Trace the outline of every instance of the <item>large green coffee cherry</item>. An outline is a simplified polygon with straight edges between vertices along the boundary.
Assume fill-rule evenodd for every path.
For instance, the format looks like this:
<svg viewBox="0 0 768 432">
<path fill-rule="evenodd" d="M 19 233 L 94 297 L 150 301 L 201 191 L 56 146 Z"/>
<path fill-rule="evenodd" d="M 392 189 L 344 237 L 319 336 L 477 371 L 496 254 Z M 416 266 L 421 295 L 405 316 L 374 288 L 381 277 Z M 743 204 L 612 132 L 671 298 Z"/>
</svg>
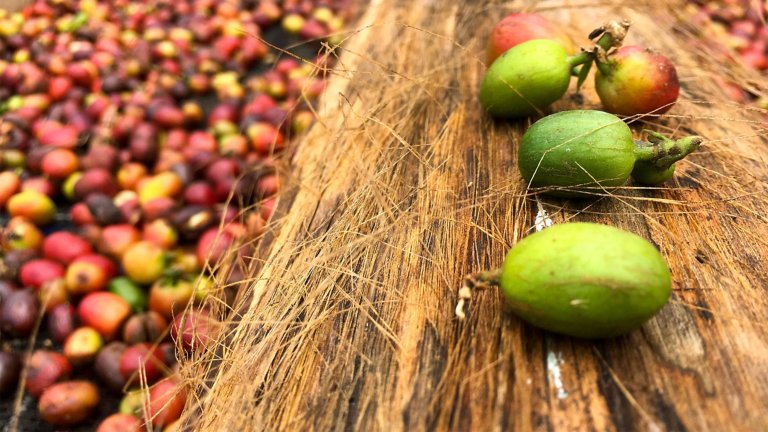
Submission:
<svg viewBox="0 0 768 432">
<path fill-rule="evenodd" d="M 536 39 L 519 44 L 508 50 L 495 60 L 486 72 L 480 91 L 480 103 L 493 117 L 513 119 L 539 114 L 547 107 L 565 94 L 570 82 L 572 65 L 565 49 L 561 44 L 547 39 Z"/>
<path fill-rule="evenodd" d="M 639 327 L 663 307 L 670 296 L 671 280 L 669 269 L 664 259 L 652 244 L 637 235 L 609 226 L 591 223 L 568 223 L 553 226 L 524 238 L 510 250 L 503 264 L 499 283 L 515 314 L 531 324 L 555 332 L 586 338 L 610 337 L 628 332 Z"/>
<path fill-rule="evenodd" d="M 543 118 L 532 125 L 524 135 L 518 150 L 518 164 L 521 174 L 531 188 L 547 188 L 546 192 L 553 195 L 570 197 L 591 194 L 599 194 L 624 184 L 631 174 L 640 184 L 658 184 L 672 177 L 675 163 L 696 149 L 702 141 L 702 137 L 690 136 L 674 141 L 649 131 L 649 142 L 635 141 L 628 126 L 619 117 L 600 111 L 576 110 L 560 112 Z"/>
</svg>

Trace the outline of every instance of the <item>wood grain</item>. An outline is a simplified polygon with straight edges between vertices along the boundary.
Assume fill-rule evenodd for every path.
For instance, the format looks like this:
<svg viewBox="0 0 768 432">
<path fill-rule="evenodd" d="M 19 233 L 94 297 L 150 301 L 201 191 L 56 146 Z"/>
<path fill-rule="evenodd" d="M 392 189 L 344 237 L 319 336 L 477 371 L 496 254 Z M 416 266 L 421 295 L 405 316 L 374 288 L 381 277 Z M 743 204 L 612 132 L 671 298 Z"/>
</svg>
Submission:
<svg viewBox="0 0 768 432">
<path fill-rule="evenodd" d="M 492 24 L 520 5 L 494 1 L 372 0 L 345 46 L 323 106 L 321 119 L 296 151 L 278 211 L 281 215 L 250 264 L 249 276 L 217 347 L 184 366 L 188 376 L 208 375 L 198 386 L 190 423 L 197 430 L 369 430 L 748 431 L 768 431 L 768 288 L 766 196 L 768 138 L 762 114 L 729 102 L 714 76 L 726 73 L 766 90 L 766 80 L 735 65 L 718 63 L 688 41 L 701 39 L 675 17 L 680 4 L 629 2 L 622 6 L 581 2 L 528 3 L 567 26 L 577 42 L 586 44 L 586 34 L 607 19 L 627 17 L 634 22 L 627 42 L 653 47 L 673 58 L 683 83 L 681 99 L 667 117 L 643 125 L 676 136 L 694 133 L 707 138 L 701 149 L 679 164 L 677 178 L 660 188 L 629 187 L 593 200 L 560 200 L 528 194 L 516 168 L 515 145 L 530 122 L 496 123 L 484 115 L 477 101 L 485 39 Z M 602 341 L 585 341 L 549 334 L 526 325 L 508 313 L 498 291 L 476 292 L 466 323 L 453 319 L 456 292 L 465 274 L 500 265 L 507 248 L 530 232 L 539 202 L 558 223 L 571 220 L 605 222 L 642 235 L 657 245 L 669 262 L 674 280 L 673 298 L 657 317 L 628 336 Z M 589 83 L 582 103 L 568 95 L 554 109 L 599 107 Z"/>
</svg>

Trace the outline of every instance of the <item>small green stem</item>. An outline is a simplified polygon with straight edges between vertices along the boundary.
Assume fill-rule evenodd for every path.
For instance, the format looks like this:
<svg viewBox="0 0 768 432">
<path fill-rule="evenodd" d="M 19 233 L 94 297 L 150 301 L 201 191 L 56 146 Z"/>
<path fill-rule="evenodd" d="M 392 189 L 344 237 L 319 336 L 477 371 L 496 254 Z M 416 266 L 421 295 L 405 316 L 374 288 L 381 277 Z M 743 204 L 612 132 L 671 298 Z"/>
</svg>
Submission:
<svg viewBox="0 0 768 432">
<path fill-rule="evenodd" d="M 566 61 L 567 61 L 572 70 L 577 66 L 592 62 L 594 58 L 593 53 L 587 51 L 583 51 L 576 55 L 567 57 Z"/>
<path fill-rule="evenodd" d="M 606 59 L 604 60 L 596 59 L 595 63 L 597 68 L 600 72 L 601 74 L 605 76 L 609 76 L 613 74 L 614 68 L 610 62 L 610 61 Z"/>
<path fill-rule="evenodd" d="M 616 22 L 618 21 L 611 21 L 590 34 L 590 39 L 598 38 L 594 46 L 590 49 L 582 49 L 581 53 L 568 57 L 567 61 L 572 70 L 572 74 L 578 77 L 577 84 L 577 92 L 585 80 L 590 70 L 593 63 L 597 63 L 597 66 L 601 73 L 606 74 L 611 74 L 611 68 L 606 59 L 606 53 L 612 48 L 621 46 L 629 25 L 628 21 Z M 577 72 L 576 67 L 582 65 Z"/>
<path fill-rule="evenodd" d="M 578 75 L 577 76 L 577 92 L 578 92 L 586 79 L 592 66 L 593 62 L 589 62 L 589 63 L 584 64 L 579 71 Z"/>
<path fill-rule="evenodd" d="M 661 168 L 666 169 L 675 162 L 682 159 L 699 147 L 703 140 L 701 136 L 690 136 L 682 138 L 678 140 L 672 140 L 662 135 L 652 131 L 646 131 L 649 136 L 649 142 L 640 142 L 635 149 L 636 160 L 646 162 Z"/>
<path fill-rule="evenodd" d="M 621 46 L 626 32 L 629 27 L 629 23 L 625 21 L 621 23 L 612 21 L 603 28 L 608 28 L 602 34 L 596 43 L 596 46 L 607 52 L 612 48 Z"/>
<path fill-rule="evenodd" d="M 634 151 L 636 162 L 632 174 L 633 178 L 642 184 L 659 184 L 671 178 L 674 172 L 674 164 L 696 150 L 703 143 L 703 138 L 699 136 L 689 136 L 676 140 L 672 140 L 658 133 L 646 130 L 648 137 L 648 142 L 638 141 Z"/>
<path fill-rule="evenodd" d="M 600 38 L 595 43 L 595 47 L 592 49 L 584 49 L 578 54 L 568 57 L 567 61 L 571 68 L 591 62 L 595 59 L 595 51 L 602 50 L 606 52 L 616 46 L 620 46 L 621 41 L 614 36 L 614 33 L 606 31 L 600 35 Z"/>
</svg>

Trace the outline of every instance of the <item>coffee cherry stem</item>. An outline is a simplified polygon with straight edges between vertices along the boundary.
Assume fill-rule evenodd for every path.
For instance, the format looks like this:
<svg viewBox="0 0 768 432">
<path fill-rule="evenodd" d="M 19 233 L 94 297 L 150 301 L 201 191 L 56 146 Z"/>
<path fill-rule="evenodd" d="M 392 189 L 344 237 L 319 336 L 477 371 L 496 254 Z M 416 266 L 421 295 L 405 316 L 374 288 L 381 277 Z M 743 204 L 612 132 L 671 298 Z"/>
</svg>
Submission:
<svg viewBox="0 0 768 432">
<path fill-rule="evenodd" d="M 592 66 L 593 62 L 588 62 L 583 65 L 582 65 L 577 74 L 577 92 L 579 91 L 583 83 L 586 79 Z"/>
<path fill-rule="evenodd" d="M 621 46 L 631 24 L 629 20 L 623 19 L 625 20 L 619 21 L 611 20 L 602 26 L 592 31 L 588 37 L 592 40 L 599 38 L 595 44 L 607 52 L 613 48 L 617 48 Z"/>
<path fill-rule="evenodd" d="M 699 136 L 689 136 L 676 140 L 669 139 L 663 135 L 653 131 L 645 130 L 648 135 L 648 142 L 638 141 L 635 150 L 636 160 L 645 162 L 655 166 L 661 170 L 666 170 L 674 163 L 682 159 L 697 149 L 703 141 L 703 138 Z"/>
<path fill-rule="evenodd" d="M 458 295 L 459 299 L 455 309 L 455 315 L 460 320 L 464 320 L 466 317 L 464 310 L 464 305 L 470 301 L 472 296 L 472 290 L 480 290 L 487 289 L 493 286 L 498 286 L 500 282 L 501 268 L 498 269 L 483 271 L 465 276 L 464 285 L 459 290 Z"/>
<path fill-rule="evenodd" d="M 582 52 L 574 56 L 570 56 L 567 60 L 572 69 L 572 74 L 578 77 L 577 82 L 577 92 L 585 80 L 594 61 L 602 74 L 611 74 L 611 69 L 607 59 L 607 55 L 610 50 L 621 46 L 628 30 L 631 24 L 628 20 L 616 21 L 612 20 L 590 33 L 589 38 L 591 41 L 597 39 L 593 46 L 589 48 L 582 48 Z"/>
<path fill-rule="evenodd" d="M 596 53 L 595 60 L 596 66 L 600 73 L 607 77 L 613 75 L 615 67 L 612 63 L 608 58 L 607 52 L 605 50 L 601 50 Z"/>
<path fill-rule="evenodd" d="M 635 155 L 636 162 L 631 175 L 639 184 L 652 185 L 660 184 L 673 177 L 675 169 L 675 162 L 679 161 L 699 147 L 704 139 L 698 136 L 689 136 L 676 140 L 672 140 L 658 133 L 646 130 L 648 137 L 648 142 L 636 141 Z"/>
</svg>

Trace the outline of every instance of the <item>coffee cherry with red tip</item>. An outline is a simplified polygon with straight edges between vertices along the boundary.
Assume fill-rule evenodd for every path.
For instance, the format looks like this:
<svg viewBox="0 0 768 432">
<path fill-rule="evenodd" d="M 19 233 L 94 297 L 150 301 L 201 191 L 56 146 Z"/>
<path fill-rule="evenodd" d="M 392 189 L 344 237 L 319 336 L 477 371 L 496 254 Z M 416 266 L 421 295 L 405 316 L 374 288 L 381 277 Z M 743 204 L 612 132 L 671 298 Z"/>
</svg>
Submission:
<svg viewBox="0 0 768 432">
<path fill-rule="evenodd" d="M 652 51 L 638 46 L 626 46 L 619 49 L 610 55 L 607 62 L 597 61 L 598 70 L 595 76 L 595 82 L 596 90 L 606 110 L 612 113 L 626 116 L 650 114 L 656 115 L 666 113 L 678 99 L 680 86 L 676 68 L 668 58 Z"/>
</svg>

